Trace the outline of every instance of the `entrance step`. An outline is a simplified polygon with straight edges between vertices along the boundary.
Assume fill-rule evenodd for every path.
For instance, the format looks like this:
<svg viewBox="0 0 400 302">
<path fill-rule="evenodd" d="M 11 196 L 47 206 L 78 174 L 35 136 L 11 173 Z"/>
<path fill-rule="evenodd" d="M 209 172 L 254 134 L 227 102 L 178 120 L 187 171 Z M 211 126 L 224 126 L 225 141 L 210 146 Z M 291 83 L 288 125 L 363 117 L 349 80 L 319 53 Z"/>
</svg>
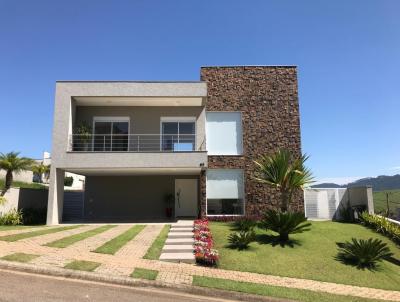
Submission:
<svg viewBox="0 0 400 302">
<path fill-rule="evenodd" d="M 177 222 L 172 224 L 165 243 L 161 254 L 159 259 L 165 261 L 176 262 L 195 263 L 194 249 L 193 226 L 193 220 L 181 220 Z"/>
<path fill-rule="evenodd" d="M 195 263 L 195 258 L 193 252 L 182 252 L 176 253 L 170 252 L 172 253 L 162 253 L 159 259 L 164 261 L 175 262 Z"/>
<path fill-rule="evenodd" d="M 170 232 L 168 235 L 168 239 L 177 238 L 193 238 L 193 232 Z"/>
<path fill-rule="evenodd" d="M 193 253 L 193 244 L 176 244 L 172 245 L 165 245 L 162 250 L 162 253 L 187 253 L 185 252 Z"/>
<path fill-rule="evenodd" d="M 166 240 L 165 244 L 168 245 L 182 245 L 193 244 L 193 238 L 170 238 Z"/>
<path fill-rule="evenodd" d="M 193 231 L 193 227 L 171 227 L 169 232 L 191 232 Z"/>
</svg>

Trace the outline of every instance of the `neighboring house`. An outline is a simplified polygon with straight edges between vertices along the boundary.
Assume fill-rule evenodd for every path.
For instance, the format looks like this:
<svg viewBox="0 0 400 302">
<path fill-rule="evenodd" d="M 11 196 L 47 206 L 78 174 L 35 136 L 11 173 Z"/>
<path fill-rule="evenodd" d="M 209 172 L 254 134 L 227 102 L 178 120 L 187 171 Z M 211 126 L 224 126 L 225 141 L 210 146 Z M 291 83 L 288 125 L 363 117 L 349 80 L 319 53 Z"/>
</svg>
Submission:
<svg viewBox="0 0 400 302">
<path fill-rule="evenodd" d="M 81 205 L 83 221 L 158 221 L 166 219 L 166 195 L 174 194 L 173 218 L 186 217 L 232 215 L 260 215 L 265 209 L 276 205 L 279 201 L 275 190 L 251 180 L 255 161 L 261 154 L 273 152 L 280 148 L 287 148 L 295 154 L 300 154 L 300 132 L 296 66 L 240 66 L 236 67 L 201 67 L 201 81 L 189 82 L 92 81 L 58 81 L 56 87 L 53 139 L 53 150 L 47 224 L 61 223 L 63 208 L 63 181 L 65 171 L 86 176 L 85 190 Z M 83 125 L 90 125 L 90 132 L 77 134 L 75 129 Z M 299 207 L 304 207 L 300 195 L 296 200 Z"/>
</svg>

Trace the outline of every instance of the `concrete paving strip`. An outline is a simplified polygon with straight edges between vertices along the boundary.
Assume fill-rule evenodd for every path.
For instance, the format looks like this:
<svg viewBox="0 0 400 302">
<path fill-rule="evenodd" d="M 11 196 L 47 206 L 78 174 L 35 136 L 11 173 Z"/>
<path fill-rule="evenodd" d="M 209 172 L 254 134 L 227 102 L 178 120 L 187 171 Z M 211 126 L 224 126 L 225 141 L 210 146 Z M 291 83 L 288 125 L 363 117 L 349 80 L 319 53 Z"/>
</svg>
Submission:
<svg viewBox="0 0 400 302">
<path fill-rule="evenodd" d="M 167 238 L 165 244 L 168 245 L 182 245 L 193 244 L 193 238 L 191 237 L 189 238 Z"/>
</svg>

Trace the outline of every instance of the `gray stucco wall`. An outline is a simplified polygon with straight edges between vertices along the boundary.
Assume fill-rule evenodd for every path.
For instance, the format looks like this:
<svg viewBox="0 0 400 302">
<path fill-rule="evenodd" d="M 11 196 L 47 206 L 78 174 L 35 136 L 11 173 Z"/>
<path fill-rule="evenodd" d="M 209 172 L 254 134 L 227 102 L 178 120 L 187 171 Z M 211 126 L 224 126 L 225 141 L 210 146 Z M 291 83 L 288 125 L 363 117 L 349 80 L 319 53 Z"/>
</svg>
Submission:
<svg viewBox="0 0 400 302">
<path fill-rule="evenodd" d="M 164 175 L 156 176 L 90 176 L 86 178 L 85 194 L 84 201 L 84 211 L 85 219 L 93 221 L 122 221 L 131 222 L 144 220 L 165 219 L 165 207 L 164 196 L 167 194 L 174 194 L 176 178 L 199 178 L 195 175 L 185 176 L 181 175 L 177 176 Z"/>
<path fill-rule="evenodd" d="M 85 122 L 92 126 L 93 121 L 93 117 L 98 116 L 125 117 L 130 117 L 130 134 L 160 134 L 160 121 L 161 117 L 196 117 L 196 149 L 203 145 L 205 137 L 205 111 L 204 107 L 149 107 L 133 106 L 127 107 L 121 106 L 117 107 L 105 106 L 77 106 L 76 109 L 75 124 L 77 125 L 82 122 Z"/>
</svg>

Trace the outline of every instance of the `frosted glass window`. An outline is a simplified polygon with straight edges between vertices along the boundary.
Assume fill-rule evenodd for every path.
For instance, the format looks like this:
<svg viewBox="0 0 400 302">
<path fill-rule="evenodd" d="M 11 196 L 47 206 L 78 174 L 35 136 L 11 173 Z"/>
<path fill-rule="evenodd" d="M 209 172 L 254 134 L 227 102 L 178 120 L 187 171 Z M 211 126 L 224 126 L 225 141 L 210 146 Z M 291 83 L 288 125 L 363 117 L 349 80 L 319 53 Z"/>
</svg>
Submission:
<svg viewBox="0 0 400 302">
<path fill-rule="evenodd" d="M 242 155 L 242 135 L 241 112 L 206 112 L 206 142 L 207 150 L 209 155 Z"/>
<path fill-rule="evenodd" d="M 244 211 L 244 190 L 243 171 L 239 169 L 207 169 L 207 183 L 206 187 L 207 195 L 207 215 L 242 215 Z"/>
</svg>

